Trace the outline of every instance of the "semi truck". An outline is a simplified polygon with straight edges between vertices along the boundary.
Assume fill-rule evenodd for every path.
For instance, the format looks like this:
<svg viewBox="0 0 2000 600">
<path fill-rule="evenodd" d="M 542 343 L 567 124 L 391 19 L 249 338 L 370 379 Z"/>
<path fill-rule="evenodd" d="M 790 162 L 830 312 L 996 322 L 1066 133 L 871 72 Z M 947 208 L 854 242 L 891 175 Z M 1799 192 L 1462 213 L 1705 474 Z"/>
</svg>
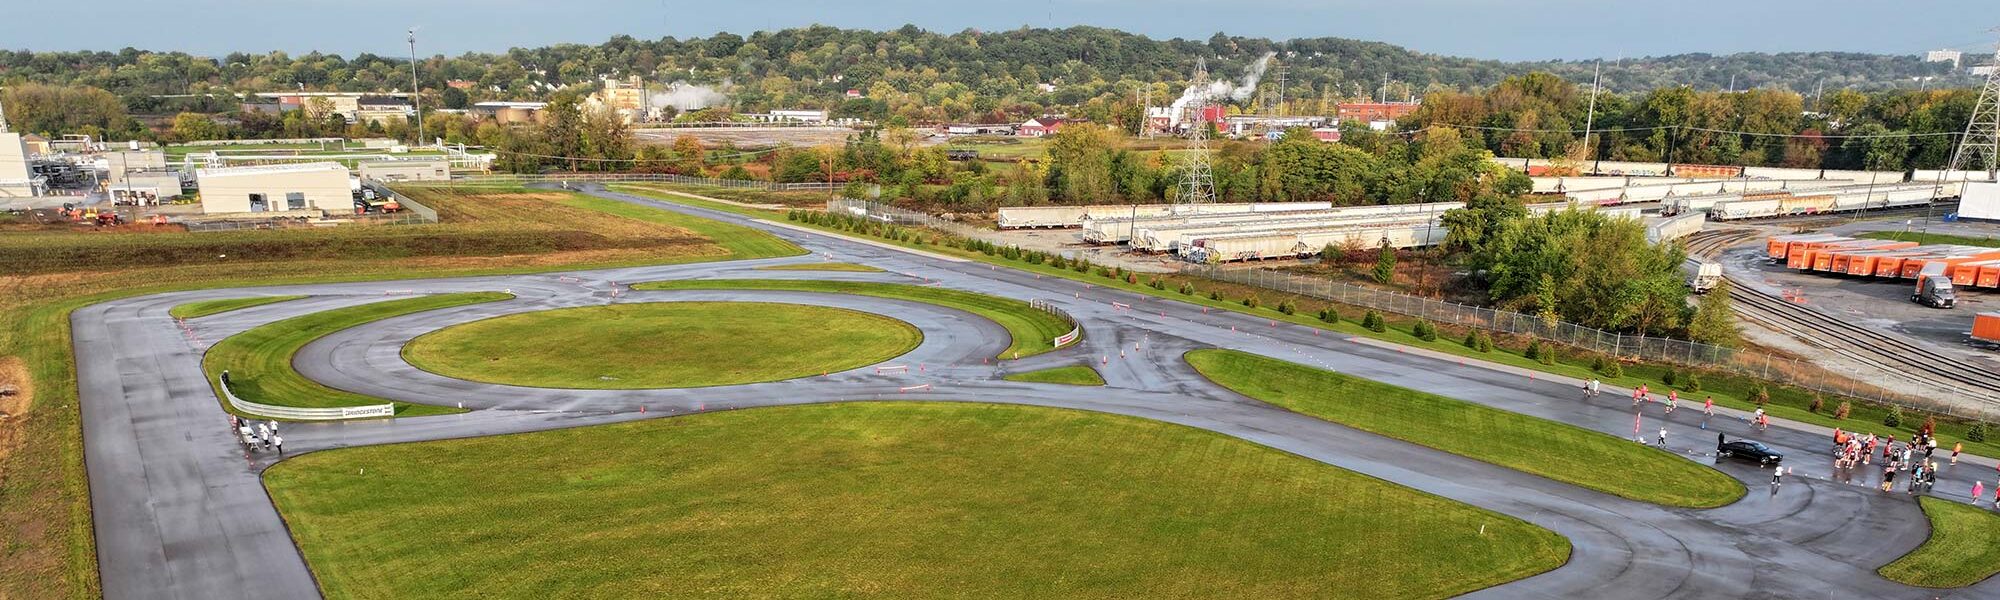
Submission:
<svg viewBox="0 0 2000 600">
<path fill-rule="evenodd" d="M 1916 303 L 1935 308 L 1949 309 L 1955 307 L 1955 291 L 1952 281 L 1946 273 L 1946 264 L 1934 263 L 1925 266 L 1916 277 L 1916 285 L 1911 299 Z"/>
</svg>

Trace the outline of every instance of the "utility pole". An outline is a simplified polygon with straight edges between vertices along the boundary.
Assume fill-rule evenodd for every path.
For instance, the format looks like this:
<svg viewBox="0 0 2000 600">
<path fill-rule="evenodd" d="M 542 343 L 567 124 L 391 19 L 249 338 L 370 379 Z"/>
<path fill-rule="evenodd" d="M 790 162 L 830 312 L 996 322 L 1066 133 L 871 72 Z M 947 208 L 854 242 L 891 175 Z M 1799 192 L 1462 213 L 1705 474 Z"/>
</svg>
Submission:
<svg viewBox="0 0 2000 600">
<path fill-rule="evenodd" d="M 1601 75 L 1601 59 L 1599 59 L 1593 69 L 1593 81 L 1588 106 L 1584 142 L 1584 151 L 1583 160 L 1590 160 L 1594 149 L 1594 145 L 1591 140 L 1594 123 L 1594 112 L 1600 87 Z M 1597 167 L 1593 166 L 1592 173 L 1598 172 Z"/>
<path fill-rule="evenodd" d="M 416 138 L 417 146 L 422 147 L 426 145 L 421 102 L 420 86 L 418 82 L 417 59 L 415 48 L 415 27 L 408 30 L 408 41 L 411 59 L 411 65 L 413 109 L 415 113 L 417 127 Z"/>
</svg>

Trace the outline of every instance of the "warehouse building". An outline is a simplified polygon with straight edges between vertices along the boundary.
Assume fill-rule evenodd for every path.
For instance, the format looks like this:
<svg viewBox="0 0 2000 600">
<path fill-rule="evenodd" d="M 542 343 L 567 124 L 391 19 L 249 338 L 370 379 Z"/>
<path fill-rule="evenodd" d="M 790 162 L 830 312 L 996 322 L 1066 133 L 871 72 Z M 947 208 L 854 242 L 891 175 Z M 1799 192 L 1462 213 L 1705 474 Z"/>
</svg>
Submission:
<svg viewBox="0 0 2000 600">
<path fill-rule="evenodd" d="M 310 163 L 198 169 L 197 180 L 203 212 L 207 214 L 314 210 L 344 212 L 354 209 L 353 191 L 349 170 L 343 165 L 333 162 Z"/>
<path fill-rule="evenodd" d="M 362 179 L 384 182 L 417 181 L 447 181 L 451 178 L 450 163 L 447 159 L 421 159 L 417 160 L 381 160 L 358 163 L 359 175 Z"/>
<path fill-rule="evenodd" d="M 27 160 L 28 150 L 21 134 L 4 132 L 4 124 L 0 124 L 0 198 L 23 198 L 37 195 L 36 185 Z"/>
</svg>

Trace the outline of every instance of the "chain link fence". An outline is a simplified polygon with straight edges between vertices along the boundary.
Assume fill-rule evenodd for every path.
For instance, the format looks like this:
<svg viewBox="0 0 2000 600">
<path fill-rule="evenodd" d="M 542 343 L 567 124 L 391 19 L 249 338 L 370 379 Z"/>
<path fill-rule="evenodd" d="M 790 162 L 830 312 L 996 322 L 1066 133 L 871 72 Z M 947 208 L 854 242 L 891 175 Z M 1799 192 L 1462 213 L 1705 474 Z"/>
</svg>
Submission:
<svg viewBox="0 0 2000 600">
<path fill-rule="evenodd" d="M 768 191 L 821 191 L 845 189 L 848 184 L 835 182 L 808 182 L 782 183 L 767 181 L 699 177 L 671 174 L 617 173 L 518 174 L 454 174 L 452 183 L 460 185 L 514 185 L 532 183 L 590 182 L 597 183 L 653 182 Z M 879 188 L 869 184 L 872 191 L 879 194 Z"/>
<path fill-rule="evenodd" d="M 1993 420 L 2000 413 L 1889 390 L 1935 388 L 1937 383 L 1894 374 L 1872 375 L 1864 382 L 1860 373 L 1834 373 L 1814 363 L 1797 359 L 1670 338 L 1623 334 L 1516 312 L 1462 304 L 1265 269 L 1224 269 L 1216 266 L 1187 263 L 1178 268 L 1181 275 L 1252 286 L 1446 324 L 1535 338 L 1609 356 L 1723 371 L 1815 391 L 1967 419 Z M 1976 390 L 1954 389 L 1957 396 L 1996 404 L 2000 399 Z"/>
</svg>

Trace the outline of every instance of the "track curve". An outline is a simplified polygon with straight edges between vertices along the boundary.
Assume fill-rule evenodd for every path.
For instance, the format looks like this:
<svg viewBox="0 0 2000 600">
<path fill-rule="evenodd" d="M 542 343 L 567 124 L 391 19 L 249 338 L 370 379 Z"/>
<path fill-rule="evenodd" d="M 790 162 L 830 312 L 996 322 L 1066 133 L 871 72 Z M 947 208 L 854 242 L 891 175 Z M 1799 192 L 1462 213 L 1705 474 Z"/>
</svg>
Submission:
<svg viewBox="0 0 2000 600">
<path fill-rule="evenodd" d="M 816 260 L 812 257 L 539 275 L 298 286 L 163 294 L 94 304 L 73 315 L 100 562 L 107 598 L 316 597 L 317 588 L 258 479 L 266 458 L 238 456 L 199 369 L 200 351 L 230 333 L 294 315 L 380 300 L 385 292 L 512 291 L 516 300 L 413 314 L 344 331 L 311 343 L 294 361 L 303 374 L 332 386 L 399 400 L 476 407 L 464 415 L 286 426 L 287 445 L 300 451 L 550 429 L 733 408 L 888 398 L 1015 403 L 1131 415 L 1210 430 L 1524 519 L 1568 537 L 1575 548 L 1569 563 L 1553 571 L 1472 594 L 1484 598 L 1928 597 L 1937 595 L 1882 580 L 1872 570 L 1921 543 L 1928 531 L 1913 501 L 1830 480 L 1821 430 L 1780 427 L 1755 437 L 1795 455 L 1799 474 L 1781 490 L 1765 494 L 1760 471 L 1727 463 L 1717 467 L 1752 485 L 1749 497 L 1713 511 L 1674 509 L 1626 500 L 1328 423 L 1245 398 L 1207 382 L 1180 358 L 1188 350 L 1224 346 L 1620 434 L 1631 429 L 1632 408 L 1614 392 L 1598 400 L 1578 401 L 1574 382 L 1356 339 L 1069 281 L 910 253 L 745 218 L 592 189 L 597 195 L 765 229 L 823 255 L 885 268 L 886 274 L 751 270 L 760 265 Z M 883 375 L 867 369 L 789 381 L 691 390 L 586 391 L 512 387 L 449 379 L 401 363 L 400 344 L 421 333 L 487 313 L 632 301 L 642 297 L 788 300 L 825 303 L 896 316 L 919 325 L 927 340 L 901 360 L 925 360 L 921 369 Z M 728 277 L 935 281 L 952 288 L 1013 298 L 1050 300 L 1084 323 L 1085 339 L 1079 345 L 1014 363 L 986 364 L 1007 341 L 999 326 L 967 313 L 882 299 L 793 292 L 701 291 L 626 293 L 621 286 L 639 281 Z M 1716 432 L 1753 435 L 1739 413 L 1724 411 L 1707 423 L 1694 410 L 1664 417 L 1648 406 L 1649 428 L 1665 424 L 1691 460 L 1706 460 L 1702 440 Z M 181 332 L 165 311 L 185 301 L 259 293 L 305 294 L 312 297 L 195 320 Z M 1000 380 L 1008 372 L 1083 362 L 1099 366 L 1107 386 L 1088 389 Z M 1939 479 L 1945 491 L 1994 465 L 1969 461 Z M 1975 598 L 2000 592 L 1989 582 L 1956 593 Z M 931 384 L 921 397 L 897 393 L 904 387 Z"/>
</svg>

